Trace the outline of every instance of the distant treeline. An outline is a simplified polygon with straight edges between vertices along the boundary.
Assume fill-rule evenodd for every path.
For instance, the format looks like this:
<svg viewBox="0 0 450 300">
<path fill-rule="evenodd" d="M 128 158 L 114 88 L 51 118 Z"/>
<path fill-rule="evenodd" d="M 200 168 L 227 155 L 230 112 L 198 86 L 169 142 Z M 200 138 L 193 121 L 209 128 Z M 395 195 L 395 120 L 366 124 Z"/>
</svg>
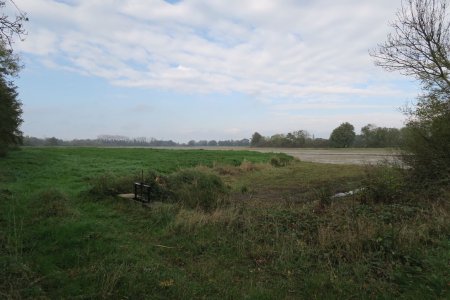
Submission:
<svg viewBox="0 0 450 300">
<path fill-rule="evenodd" d="M 102 135 L 95 139 L 76 139 L 68 141 L 53 137 L 44 139 L 26 136 L 23 140 L 23 145 L 28 146 L 99 146 L 162 147 L 207 147 L 211 146 L 272 147 L 295 148 L 318 148 L 341 147 L 379 148 L 386 147 L 399 147 L 402 143 L 406 128 L 399 129 L 395 128 L 379 127 L 373 124 L 369 124 L 361 128 L 361 134 L 355 135 L 353 124 L 344 123 L 332 132 L 329 139 L 320 138 L 316 138 L 305 130 L 301 130 L 290 132 L 286 134 L 276 134 L 266 138 L 257 132 L 254 133 L 251 139 L 246 138 L 239 140 L 191 140 L 187 143 L 178 143 L 171 140 L 160 140 L 153 138 L 148 139 L 144 137 L 132 138 L 116 135 Z"/>
<path fill-rule="evenodd" d="M 407 128 L 395 128 L 379 127 L 373 124 L 369 124 L 361 128 L 361 132 L 359 135 L 355 134 L 353 125 L 347 123 L 343 123 L 332 132 L 329 139 L 320 138 L 316 138 L 305 130 L 301 130 L 290 132 L 286 134 L 276 134 L 266 138 L 257 132 L 254 133 L 251 139 L 251 147 L 272 147 L 295 148 L 325 148 L 334 147 L 341 148 L 348 147 L 371 148 L 398 147 L 402 145 Z"/>
<path fill-rule="evenodd" d="M 250 139 L 234 140 L 202 140 L 198 141 L 192 140 L 187 143 L 178 143 L 171 140 L 160 140 L 153 138 L 148 139 L 144 137 L 133 138 L 129 138 L 125 136 L 113 135 L 102 135 L 95 139 L 83 139 L 63 140 L 55 137 L 47 138 L 39 138 L 27 136 L 23 137 L 23 145 L 26 146 L 108 146 L 115 147 L 113 146 L 148 147 L 175 147 L 198 146 L 250 146 Z"/>
</svg>

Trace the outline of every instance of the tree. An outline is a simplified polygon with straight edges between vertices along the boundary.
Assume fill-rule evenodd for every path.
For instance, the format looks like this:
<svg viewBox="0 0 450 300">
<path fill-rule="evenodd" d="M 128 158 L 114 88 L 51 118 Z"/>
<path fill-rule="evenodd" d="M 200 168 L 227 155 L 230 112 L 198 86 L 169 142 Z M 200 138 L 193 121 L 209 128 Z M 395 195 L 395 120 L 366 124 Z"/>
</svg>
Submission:
<svg viewBox="0 0 450 300">
<path fill-rule="evenodd" d="M 12 77 L 17 76 L 20 66 L 18 61 L 18 57 L 13 54 L 12 46 L 14 36 L 22 37 L 25 33 L 22 23 L 28 20 L 22 12 L 13 19 L 9 18 L 3 11 L 6 2 L 0 1 L 0 8 L 2 12 L 0 16 L 0 156 L 4 156 L 8 150 L 22 143 L 22 133 L 19 128 L 22 122 L 21 115 L 22 113 L 20 101 L 18 99 L 17 87 L 12 83 Z"/>
<path fill-rule="evenodd" d="M 217 146 L 217 141 L 213 140 L 211 140 L 208 142 L 208 146 Z"/>
<path fill-rule="evenodd" d="M 305 130 L 298 130 L 287 134 L 286 138 L 290 141 L 291 147 L 305 147 L 305 146 L 307 142 L 310 138 L 310 134 Z"/>
<path fill-rule="evenodd" d="M 400 130 L 396 128 L 378 127 L 373 124 L 369 124 L 361 128 L 361 145 L 359 146 L 366 147 L 398 147 L 401 142 L 401 134 Z"/>
<path fill-rule="evenodd" d="M 256 132 L 252 135 L 251 142 L 251 146 L 255 147 L 256 146 L 261 146 L 264 141 L 264 137 L 260 134 L 257 132 Z"/>
<path fill-rule="evenodd" d="M 330 144 L 332 147 L 343 148 L 347 148 L 351 146 L 355 138 L 355 135 L 354 126 L 347 122 L 346 122 L 341 124 L 341 125 L 334 129 L 330 136 Z"/>
<path fill-rule="evenodd" d="M 3 11 L 6 6 L 5 1 L 0 1 L 0 8 L 2 12 L 0 16 L 0 43 L 6 46 L 7 49 L 11 50 L 12 48 L 13 40 L 14 36 L 18 36 L 22 39 L 23 36 L 27 34 L 23 26 L 23 22 L 28 21 L 27 15 L 17 7 L 13 1 L 11 2 L 17 10 L 20 13 L 12 19 Z"/>
<path fill-rule="evenodd" d="M 376 64 L 390 71 L 399 71 L 406 75 L 413 76 L 419 80 L 425 89 L 436 92 L 440 94 L 449 94 L 450 90 L 450 83 L 449 72 L 450 68 L 449 53 L 449 23 L 447 17 L 447 4 L 445 0 L 410 0 L 402 2 L 402 7 L 397 13 L 397 20 L 391 25 L 395 32 L 388 35 L 386 42 L 380 45 L 377 50 L 371 52 L 372 56 L 376 58 Z"/>
<path fill-rule="evenodd" d="M 415 78 L 421 83 L 422 93 L 419 97 L 415 107 L 406 110 L 408 117 L 405 143 L 405 148 L 410 155 L 404 156 L 404 160 L 411 168 L 418 181 L 439 182 L 450 185 L 450 141 L 449 137 L 450 111 L 450 25 L 446 0 L 409 0 L 402 2 L 402 6 L 397 14 L 397 18 L 392 25 L 394 32 L 387 37 L 387 41 L 370 53 L 376 60 L 376 64 L 390 71 L 397 71 Z"/>
<path fill-rule="evenodd" d="M 13 84 L 8 82 L 0 75 L 0 156 L 5 156 L 8 150 L 17 145 L 21 144 L 22 140 L 22 133 L 19 128 L 19 127 L 22 122 L 21 116 L 22 112 L 20 103 L 17 99 L 17 93 L 16 88 Z"/>
</svg>

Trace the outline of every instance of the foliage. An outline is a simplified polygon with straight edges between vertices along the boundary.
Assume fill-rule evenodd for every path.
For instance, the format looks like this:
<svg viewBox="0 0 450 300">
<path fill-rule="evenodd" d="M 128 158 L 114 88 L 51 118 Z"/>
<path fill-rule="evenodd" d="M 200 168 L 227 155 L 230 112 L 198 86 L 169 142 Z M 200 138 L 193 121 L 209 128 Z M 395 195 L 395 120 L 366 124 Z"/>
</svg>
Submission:
<svg viewBox="0 0 450 300">
<path fill-rule="evenodd" d="M 17 98 L 18 95 L 15 87 L 12 83 L 8 83 L 0 73 L 0 156 L 4 156 L 10 148 L 20 144 L 22 140 L 22 133 L 19 128 L 22 121 L 21 116 L 22 112 L 21 108 L 21 104 Z"/>
<path fill-rule="evenodd" d="M 406 111 L 408 117 L 405 144 L 406 155 L 404 161 L 410 166 L 416 183 L 427 185 L 435 184 L 449 186 L 450 168 L 450 146 L 449 142 L 450 130 L 449 122 L 450 108 L 450 59 L 449 55 L 450 43 L 450 22 L 448 14 L 447 0 L 409 0 L 402 3 L 402 7 L 397 15 L 397 19 L 392 25 L 395 32 L 387 37 L 387 41 L 371 54 L 376 58 L 377 64 L 390 71 L 399 71 L 407 75 L 413 76 L 421 82 L 423 93 L 418 99 L 416 107 Z"/>
<path fill-rule="evenodd" d="M 402 199 L 405 193 L 407 187 L 405 175 L 402 169 L 397 167 L 393 167 L 392 165 L 381 164 L 373 167 L 366 167 L 365 175 L 363 178 L 363 188 L 361 197 L 364 202 L 371 201 L 378 203 L 380 202 L 389 203 L 395 203 Z"/>
<path fill-rule="evenodd" d="M 259 146 L 264 143 L 264 137 L 260 134 L 257 132 L 256 132 L 252 135 L 251 140 L 251 146 L 256 147 L 254 146 Z"/>
<path fill-rule="evenodd" d="M 357 146 L 364 147 L 376 148 L 383 147 L 398 147 L 401 145 L 403 137 L 402 136 L 402 130 L 395 128 L 378 127 L 373 124 L 369 124 L 361 128 L 360 144 Z"/>
<path fill-rule="evenodd" d="M 221 205 L 225 204 L 228 191 L 222 180 L 217 175 L 194 169 L 187 169 L 185 170 L 181 170 L 168 176 L 167 177 L 167 186 L 169 198 L 169 201 L 174 201 L 183 207 L 194 209 L 197 208 L 209 212 L 220 207 Z"/>
<path fill-rule="evenodd" d="M 405 146 L 406 153 L 403 156 L 403 160 L 411 167 L 412 177 L 415 183 L 423 187 L 429 185 L 450 186 L 450 110 L 443 110 L 441 114 L 433 117 L 431 121 L 415 120 L 409 122 L 406 133 Z"/>
<path fill-rule="evenodd" d="M 109 135 L 102 135 L 95 139 L 85 139 L 63 140 L 55 137 L 43 139 L 29 136 L 25 136 L 22 143 L 26 146 L 101 146 L 106 147 L 111 146 L 115 147 L 116 146 L 131 147 L 135 146 L 146 147 L 174 147 L 181 146 L 179 147 L 192 146 L 212 147 L 219 146 L 230 146 L 245 147 L 250 145 L 250 141 L 248 139 L 234 140 L 221 140 L 217 141 L 213 140 L 207 141 L 198 141 L 192 140 L 188 142 L 188 144 L 175 142 L 171 140 L 160 140 L 153 138 L 148 139 L 144 137 L 129 138 L 125 136 Z"/>
<path fill-rule="evenodd" d="M 282 167 L 286 166 L 292 161 L 292 157 L 285 155 L 279 155 L 271 158 L 270 163 L 272 166 L 277 167 Z"/>
<path fill-rule="evenodd" d="M 8 150 L 15 147 L 20 144 L 22 140 L 22 133 L 19 128 L 22 122 L 21 115 L 22 113 L 20 101 L 17 99 L 18 95 L 16 86 L 12 82 L 9 77 L 16 76 L 20 68 L 18 57 L 13 54 L 12 45 L 14 36 L 21 36 L 26 33 L 22 26 L 23 22 L 28 20 L 23 12 L 12 20 L 4 11 L 6 3 L 1 1 L 0 8 L 2 11 L 0 15 L 0 156 L 5 156 Z"/>
<path fill-rule="evenodd" d="M 332 147 L 343 148 L 347 148 L 351 146 L 352 145 L 355 138 L 354 126 L 347 122 L 345 122 L 333 130 L 330 136 L 330 144 Z"/>
<path fill-rule="evenodd" d="M 310 133 L 305 130 L 298 130 L 284 134 L 275 134 L 269 137 L 265 137 L 257 132 L 253 134 L 251 146 L 256 147 L 271 147 L 294 148 L 314 147 L 317 148 L 324 148 L 329 147 L 328 140 L 320 138 L 311 137 Z"/>
<path fill-rule="evenodd" d="M 220 177 L 204 170 L 192 169 L 183 169 L 167 175 L 160 174 L 154 170 L 149 170 L 142 182 L 150 186 L 150 193 L 149 198 L 151 202 L 162 202 L 177 203 L 182 207 L 194 209 L 200 209 L 206 211 L 210 211 L 217 208 L 225 202 L 228 191 Z M 89 194 L 96 199 L 103 199 L 108 196 L 116 196 L 120 194 L 132 192 L 133 183 L 142 180 L 132 176 L 124 176 L 120 177 L 113 174 L 103 174 L 92 178 Z"/>
</svg>

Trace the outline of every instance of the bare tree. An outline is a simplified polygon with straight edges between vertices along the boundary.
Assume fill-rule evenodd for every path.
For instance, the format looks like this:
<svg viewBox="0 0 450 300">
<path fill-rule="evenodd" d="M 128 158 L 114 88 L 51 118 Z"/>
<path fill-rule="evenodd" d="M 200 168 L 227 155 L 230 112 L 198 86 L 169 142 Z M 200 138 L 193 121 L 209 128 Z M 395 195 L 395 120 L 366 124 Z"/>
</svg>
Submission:
<svg viewBox="0 0 450 300">
<path fill-rule="evenodd" d="M 0 18 L 0 41 L 3 46 L 8 47 L 11 51 L 14 36 L 18 36 L 21 39 L 23 39 L 23 36 L 26 35 L 26 31 L 23 25 L 24 22 L 28 21 L 26 14 L 19 9 L 13 0 L 8 0 L 14 7 L 17 10 L 18 14 L 16 14 L 14 18 L 10 18 L 5 12 L 6 2 L 4 1 L 0 1 L 0 7 L 1 11 Z"/>
<path fill-rule="evenodd" d="M 447 13 L 447 0 L 405 0 L 397 14 L 397 20 L 390 25 L 395 31 L 387 36 L 387 41 L 379 45 L 378 49 L 370 53 L 376 60 L 376 64 L 390 71 L 399 71 L 406 75 L 411 75 L 420 80 L 424 88 L 430 91 L 448 94 L 450 91 L 450 61 L 449 57 L 450 45 L 450 37 L 449 30 L 450 24 Z"/>
</svg>

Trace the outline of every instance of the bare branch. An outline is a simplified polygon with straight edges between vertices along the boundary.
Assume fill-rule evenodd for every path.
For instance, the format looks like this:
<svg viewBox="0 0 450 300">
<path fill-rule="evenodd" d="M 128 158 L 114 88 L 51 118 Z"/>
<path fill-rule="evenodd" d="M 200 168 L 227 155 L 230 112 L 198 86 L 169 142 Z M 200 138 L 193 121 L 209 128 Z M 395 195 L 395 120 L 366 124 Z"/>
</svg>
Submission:
<svg viewBox="0 0 450 300">
<path fill-rule="evenodd" d="M 12 49 L 12 46 L 15 36 L 19 37 L 21 41 L 27 33 L 23 25 L 24 22 L 28 21 L 28 18 L 25 13 L 20 10 L 17 6 L 13 0 L 9 0 L 18 12 L 19 13 L 12 18 L 6 14 L 3 10 L 6 6 L 6 1 L 0 1 L 0 8 L 2 11 L 0 15 L 0 43 L 5 47 Z"/>
<path fill-rule="evenodd" d="M 395 22 L 390 25 L 393 29 L 393 33 L 388 36 L 386 42 L 380 44 L 376 50 L 369 53 L 376 59 L 375 63 L 389 71 L 399 71 L 403 74 L 413 76 L 420 80 L 425 87 L 446 91 L 450 91 L 450 60 L 449 56 L 450 46 L 450 24 L 447 13 L 447 5 L 445 0 L 404 0 L 401 7 L 397 13 Z"/>
</svg>

